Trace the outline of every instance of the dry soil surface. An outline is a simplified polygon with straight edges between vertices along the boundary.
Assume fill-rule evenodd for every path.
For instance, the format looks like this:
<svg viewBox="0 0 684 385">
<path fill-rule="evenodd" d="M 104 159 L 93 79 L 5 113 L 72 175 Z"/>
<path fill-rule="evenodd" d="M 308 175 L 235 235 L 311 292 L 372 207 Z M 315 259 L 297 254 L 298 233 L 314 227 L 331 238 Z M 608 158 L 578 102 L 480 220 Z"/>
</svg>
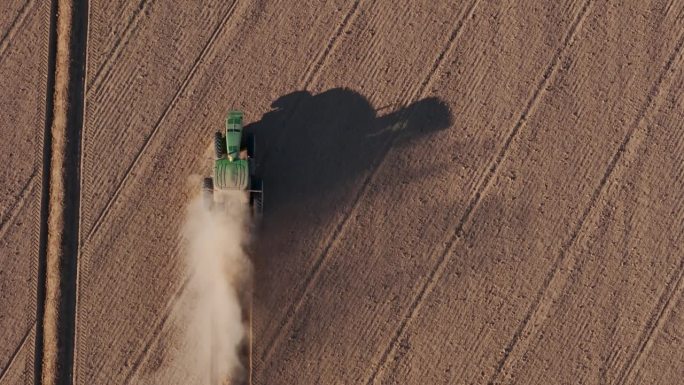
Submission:
<svg viewBox="0 0 684 385">
<path fill-rule="evenodd" d="M 0 160 L 3 166 L 0 172 L 0 384 L 34 384 L 34 363 L 40 286 L 39 273 L 41 246 L 41 229 L 44 225 L 41 207 L 44 184 L 44 138 L 46 131 L 46 98 L 48 78 L 48 46 L 50 30 L 50 3 L 41 1 L 12 1 L 3 2 L 0 8 Z"/>
<path fill-rule="evenodd" d="M 84 121 L 81 137 L 80 196 L 78 274 L 73 372 L 76 384 L 182 383 L 182 369 L 170 366 L 167 359 L 178 349 L 175 326 L 179 307 L 187 299 L 180 233 L 191 191 L 188 176 L 204 172 L 204 152 L 229 109 L 241 109 L 257 136 L 265 187 L 265 219 L 254 252 L 254 384 L 678 384 L 684 374 L 684 1 L 459 1 L 208 1 L 203 4 L 166 0 L 89 1 Z M 31 0 L 7 2 L 0 17 L 0 85 L 2 144 L 0 177 L 0 385 L 33 383 L 41 215 L 41 202 L 50 5 Z"/>
</svg>

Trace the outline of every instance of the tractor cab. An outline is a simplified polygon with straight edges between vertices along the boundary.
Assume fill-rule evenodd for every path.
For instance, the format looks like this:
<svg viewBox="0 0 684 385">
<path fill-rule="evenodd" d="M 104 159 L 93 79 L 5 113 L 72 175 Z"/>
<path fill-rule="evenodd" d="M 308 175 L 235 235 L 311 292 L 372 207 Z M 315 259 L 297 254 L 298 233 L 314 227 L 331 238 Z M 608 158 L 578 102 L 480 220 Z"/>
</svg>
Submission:
<svg viewBox="0 0 684 385">
<path fill-rule="evenodd" d="M 225 139 L 226 145 L 226 156 L 229 161 L 232 161 L 240 158 L 242 139 L 243 123 L 243 113 L 239 111 L 230 111 L 226 119 Z"/>
</svg>

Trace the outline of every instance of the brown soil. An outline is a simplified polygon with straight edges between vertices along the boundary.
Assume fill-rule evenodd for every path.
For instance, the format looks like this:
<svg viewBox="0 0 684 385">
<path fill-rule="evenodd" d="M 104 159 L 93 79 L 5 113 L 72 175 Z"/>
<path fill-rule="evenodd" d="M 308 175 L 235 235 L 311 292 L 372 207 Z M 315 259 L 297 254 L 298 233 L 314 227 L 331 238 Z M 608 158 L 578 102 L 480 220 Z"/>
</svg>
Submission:
<svg viewBox="0 0 684 385">
<path fill-rule="evenodd" d="M 73 371 L 76 384 L 136 384 L 154 376 L 170 383 L 181 376 L 164 361 L 178 346 L 174 320 L 187 296 L 179 236 L 188 198 L 187 177 L 203 171 L 203 154 L 229 108 L 242 109 L 258 138 L 265 184 L 265 222 L 255 246 L 254 384 L 396 384 L 511 383 L 677 384 L 684 375 L 684 85 L 684 2 L 606 2 L 586 0 L 507 2 L 362 1 L 348 2 L 214 2 L 202 6 L 150 0 L 92 1 L 89 5 L 88 53 L 81 165 L 77 320 Z M 0 96 L 2 126 L 7 137 L 0 158 L 5 160 L 0 197 L 0 310 L 0 331 L 0 385 L 32 382 L 40 220 L 40 200 L 47 58 L 47 8 L 11 1 L 13 16 L 0 15 L 0 63 L 2 85 L 20 97 Z"/>
<path fill-rule="evenodd" d="M 39 287 L 40 254 L 42 219 L 41 196 L 44 185 L 43 152 L 44 134 L 46 130 L 46 92 L 48 80 L 48 50 L 50 22 L 50 2 L 30 1 L 9 1 L 3 3 L 0 15 L 0 109 L 0 135 L 1 139 L 0 163 L 4 165 L 0 174 L 0 384 L 31 384 L 36 378 L 36 366 L 34 362 L 34 354 L 37 341 L 36 331 Z"/>
</svg>

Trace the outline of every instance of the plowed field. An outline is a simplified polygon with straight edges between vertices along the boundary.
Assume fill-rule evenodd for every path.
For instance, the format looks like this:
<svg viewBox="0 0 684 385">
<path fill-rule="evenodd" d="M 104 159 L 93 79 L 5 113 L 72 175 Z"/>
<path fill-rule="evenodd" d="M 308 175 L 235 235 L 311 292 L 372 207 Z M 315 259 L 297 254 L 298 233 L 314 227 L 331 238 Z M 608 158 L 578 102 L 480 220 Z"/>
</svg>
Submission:
<svg viewBox="0 0 684 385">
<path fill-rule="evenodd" d="M 73 227 L 60 229 L 78 249 L 65 256 L 76 264 L 73 324 L 68 343 L 74 357 L 63 362 L 74 384 L 183 383 L 183 369 L 168 363 L 176 349 L 178 308 L 188 297 L 181 236 L 187 203 L 197 186 L 187 184 L 191 175 L 205 173 L 205 152 L 229 109 L 241 109 L 258 140 L 265 191 L 265 220 L 252 256 L 255 263 L 253 383 L 267 384 L 680 384 L 684 371 L 684 1 L 552 1 L 266 1 L 90 0 L 82 17 L 88 27 L 71 32 L 87 39 L 85 70 L 81 116 L 66 134 L 80 149 L 78 164 L 65 165 L 65 179 L 78 181 Z M 0 5 L 0 146 L 0 309 L 0 385 L 40 383 L 43 328 L 46 240 L 49 233 L 50 162 L 51 111 L 60 105 L 53 91 L 55 13 L 62 1 L 11 0 Z"/>
</svg>

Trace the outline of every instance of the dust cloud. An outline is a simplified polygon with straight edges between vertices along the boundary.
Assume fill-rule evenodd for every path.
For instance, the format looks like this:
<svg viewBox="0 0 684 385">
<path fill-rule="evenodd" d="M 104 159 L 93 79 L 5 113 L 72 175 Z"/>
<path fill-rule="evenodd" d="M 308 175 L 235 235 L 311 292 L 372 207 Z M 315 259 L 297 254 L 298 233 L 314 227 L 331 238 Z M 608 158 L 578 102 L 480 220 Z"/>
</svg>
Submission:
<svg viewBox="0 0 684 385">
<path fill-rule="evenodd" d="M 184 378 L 193 378 L 195 383 L 214 385 L 228 383 L 227 378 L 243 382 L 247 375 L 242 352 L 249 337 L 245 314 L 251 275 L 251 263 L 244 249 L 249 240 L 249 214 L 246 199 L 243 192 L 216 192 L 214 204 L 208 204 L 201 195 L 189 203 L 183 230 L 186 260 L 189 275 L 188 290 L 189 299 L 183 306 L 184 340 L 180 363 Z"/>
</svg>

